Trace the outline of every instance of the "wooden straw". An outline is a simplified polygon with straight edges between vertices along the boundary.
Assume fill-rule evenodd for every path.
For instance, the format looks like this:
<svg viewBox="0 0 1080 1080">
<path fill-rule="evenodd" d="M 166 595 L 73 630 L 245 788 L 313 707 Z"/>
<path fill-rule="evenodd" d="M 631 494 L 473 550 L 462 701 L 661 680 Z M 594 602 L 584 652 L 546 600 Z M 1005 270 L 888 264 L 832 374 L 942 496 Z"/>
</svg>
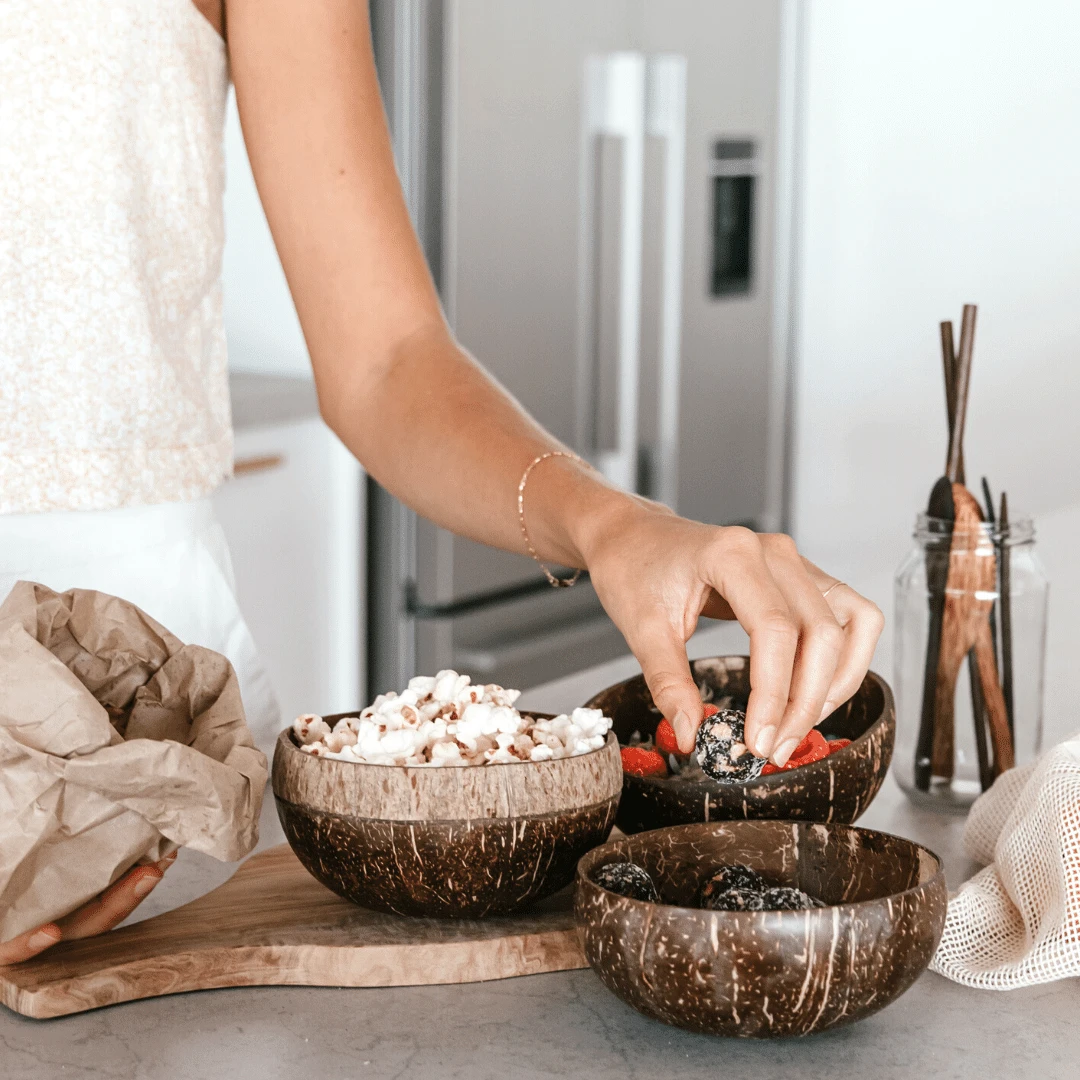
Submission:
<svg viewBox="0 0 1080 1080">
<path fill-rule="evenodd" d="M 955 373 L 955 390 L 956 400 L 953 425 L 950 435 L 946 474 L 951 482 L 960 482 L 962 463 L 962 448 L 967 406 L 976 317 L 976 305 L 966 304 L 963 309 L 960 344 Z"/>
<path fill-rule="evenodd" d="M 940 327 L 946 398 L 947 418 L 950 448 L 955 424 L 956 403 L 957 399 L 956 386 L 957 361 L 954 342 L 952 321 L 942 321 Z M 961 445 L 958 482 L 964 483 L 964 459 Z"/>
</svg>

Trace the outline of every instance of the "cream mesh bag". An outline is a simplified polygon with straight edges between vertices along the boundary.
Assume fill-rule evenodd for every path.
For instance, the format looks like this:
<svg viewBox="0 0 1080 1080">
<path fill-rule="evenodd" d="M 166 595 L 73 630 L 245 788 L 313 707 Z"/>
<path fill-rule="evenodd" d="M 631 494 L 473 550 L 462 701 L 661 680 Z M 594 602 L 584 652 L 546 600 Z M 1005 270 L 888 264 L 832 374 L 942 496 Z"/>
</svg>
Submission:
<svg viewBox="0 0 1080 1080">
<path fill-rule="evenodd" d="M 1080 974 L 1080 737 L 1080 733 L 1046 753 L 1036 764 L 1007 771 L 974 803 L 964 832 L 964 844 L 972 859 L 990 864 L 961 887 L 950 900 L 944 934 L 931 968 L 955 981 L 978 988 L 1007 989 L 1034 985 Z"/>
</svg>

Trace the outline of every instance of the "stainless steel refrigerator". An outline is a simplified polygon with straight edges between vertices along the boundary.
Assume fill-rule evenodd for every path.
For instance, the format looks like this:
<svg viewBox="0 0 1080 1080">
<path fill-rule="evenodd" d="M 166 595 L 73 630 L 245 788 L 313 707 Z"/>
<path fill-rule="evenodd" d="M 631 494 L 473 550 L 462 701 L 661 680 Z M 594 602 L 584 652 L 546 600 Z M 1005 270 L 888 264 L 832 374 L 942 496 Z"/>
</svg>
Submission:
<svg viewBox="0 0 1080 1080">
<path fill-rule="evenodd" d="M 372 0 L 373 35 L 401 178 L 451 323 L 462 343 L 548 428 L 620 483 L 703 521 L 775 530 L 786 524 L 795 157 L 798 151 L 800 0 Z M 462 540 L 417 519 L 374 485 L 370 490 L 368 666 L 371 692 L 401 685 L 412 673 L 452 666 L 488 681 L 526 687 L 610 658 L 626 649 L 587 582 L 572 590 L 551 590 L 530 559 Z"/>
</svg>

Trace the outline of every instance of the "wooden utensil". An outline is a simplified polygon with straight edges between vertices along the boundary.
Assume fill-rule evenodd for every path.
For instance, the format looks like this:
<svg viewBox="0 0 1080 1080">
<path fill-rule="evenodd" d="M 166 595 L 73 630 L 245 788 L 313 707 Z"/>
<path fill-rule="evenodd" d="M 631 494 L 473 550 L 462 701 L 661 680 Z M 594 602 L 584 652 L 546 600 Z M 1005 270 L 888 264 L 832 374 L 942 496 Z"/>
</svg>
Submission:
<svg viewBox="0 0 1080 1080">
<path fill-rule="evenodd" d="M 938 735 L 935 711 L 946 590 L 949 568 L 950 539 L 947 534 L 928 543 L 926 558 L 929 614 L 927 648 L 920 724 L 914 767 L 914 780 L 917 788 L 928 792 L 932 776 L 952 777 L 953 768 L 952 753 L 952 730 Z M 964 305 L 959 358 L 955 368 L 955 379 L 946 379 L 948 404 L 948 385 L 953 384 L 955 396 L 953 406 L 948 412 L 951 419 L 945 475 L 934 484 L 928 506 L 928 516 L 946 522 L 955 520 L 953 489 L 959 482 L 962 463 L 962 442 L 965 423 L 976 310 L 975 305 Z M 942 324 L 941 331 L 944 362 L 947 370 L 951 365 L 944 359 L 952 354 L 952 324 Z"/>
<path fill-rule="evenodd" d="M 946 399 L 947 423 L 949 438 L 951 442 L 955 426 L 957 399 L 957 358 L 954 345 L 953 325 L 951 319 L 940 323 L 940 328 Z M 956 481 L 960 483 L 966 483 L 963 450 L 961 445 L 959 453 Z"/>
<path fill-rule="evenodd" d="M 988 716 L 995 775 L 1013 766 L 1013 756 L 1005 703 L 999 683 L 996 660 L 990 629 L 990 612 L 996 587 L 997 572 L 993 541 L 982 527 L 982 516 L 977 500 L 961 485 L 955 484 L 952 492 L 956 514 L 951 544 L 941 640 L 941 653 L 935 681 L 933 759 L 935 776 L 951 776 L 954 753 L 954 708 L 957 676 L 964 658 L 971 650 L 975 653 L 980 685 Z"/>
<path fill-rule="evenodd" d="M 985 791 L 992 783 L 993 775 L 987 742 L 987 728 L 988 718 L 974 648 L 967 653 L 967 660 L 977 760 L 981 787 Z M 945 388 L 948 430 L 951 438 L 955 425 L 955 413 L 957 401 L 956 379 L 958 365 L 954 347 L 952 321 L 944 321 L 940 325 Z M 965 484 L 965 477 L 963 451 L 961 447 L 958 469 L 958 483 Z"/>
<path fill-rule="evenodd" d="M 38 1018 L 56 1017 L 127 1001 L 189 991 L 228 987 L 289 985 L 371 987 L 465 983 L 585 967 L 572 912 L 572 890 L 567 889 L 519 915 L 487 920 L 414 919 L 373 912 L 336 896 L 306 872 L 288 846 L 281 845 L 250 857 L 228 882 L 203 897 L 170 912 L 99 936 L 60 944 L 26 963 L 0 968 L 0 1002 L 23 1015 Z"/>
</svg>

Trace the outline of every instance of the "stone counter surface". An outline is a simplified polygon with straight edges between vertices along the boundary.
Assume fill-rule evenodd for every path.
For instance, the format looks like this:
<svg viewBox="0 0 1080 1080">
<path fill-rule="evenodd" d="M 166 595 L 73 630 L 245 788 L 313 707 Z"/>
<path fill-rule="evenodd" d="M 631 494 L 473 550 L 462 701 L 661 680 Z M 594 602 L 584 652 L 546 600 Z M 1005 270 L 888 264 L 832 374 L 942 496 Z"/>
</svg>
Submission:
<svg viewBox="0 0 1080 1080">
<path fill-rule="evenodd" d="M 758 1042 L 720 1039 L 683 1032 L 643 1018 L 608 992 L 589 970 L 470 985 L 391 989 L 260 988 L 213 991 L 131 1003 L 52 1021 L 30 1021 L 0 1007 L 0 1079 L 5 1080 L 189 1080 L 302 1078 L 306 1080 L 419 1077 L 470 1080 L 573 1077 L 594 1080 L 718 1077 L 760 1080 L 810 1077 L 888 1080 L 899 1077 L 1060 1080 L 1080 1077 L 1080 988 L 1075 980 L 1009 993 L 969 990 L 928 972 L 893 1005 L 860 1024 L 798 1041 Z M 972 873 L 961 847 L 962 820 L 937 817 L 909 806 L 891 779 L 859 824 L 905 835 L 928 845 L 945 859 L 951 888 Z M 232 869 L 185 851 L 140 913 L 143 918 L 195 898 L 228 877 Z M 524 700 L 528 706 L 558 712 L 635 669 L 626 659 L 532 692 Z M 281 833 L 268 796 L 260 848 L 281 842 Z M 708 638 L 718 651 L 741 651 L 736 638 Z"/>
</svg>

